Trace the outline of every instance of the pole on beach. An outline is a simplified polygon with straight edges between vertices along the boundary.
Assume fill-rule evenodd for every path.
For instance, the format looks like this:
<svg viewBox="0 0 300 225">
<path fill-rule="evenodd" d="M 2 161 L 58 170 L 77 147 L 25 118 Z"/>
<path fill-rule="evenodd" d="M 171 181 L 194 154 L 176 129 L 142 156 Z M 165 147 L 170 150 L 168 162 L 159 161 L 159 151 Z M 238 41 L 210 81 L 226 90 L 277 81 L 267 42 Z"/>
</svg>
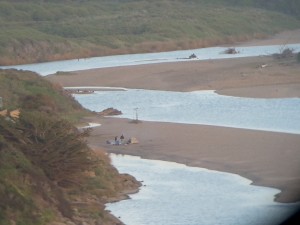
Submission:
<svg viewBox="0 0 300 225">
<path fill-rule="evenodd" d="M 135 111 L 136 121 L 138 121 L 138 108 L 134 108 Z"/>
</svg>

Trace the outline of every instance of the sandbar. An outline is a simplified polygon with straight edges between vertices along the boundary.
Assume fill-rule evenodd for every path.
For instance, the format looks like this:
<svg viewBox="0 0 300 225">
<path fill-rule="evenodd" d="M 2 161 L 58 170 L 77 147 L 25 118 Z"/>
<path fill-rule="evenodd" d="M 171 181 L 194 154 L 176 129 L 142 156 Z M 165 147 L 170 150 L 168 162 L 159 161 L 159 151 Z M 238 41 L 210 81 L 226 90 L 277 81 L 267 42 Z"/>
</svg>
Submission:
<svg viewBox="0 0 300 225">
<path fill-rule="evenodd" d="M 238 174 L 251 180 L 256 185 L 278 188 L 282 191 L 277 195 L 275 200 L 279 202 L 295 202 L 300 200 L 300 135 L 211 126 L 139 121 L 141 123 L 133 123 L 131 120 L 96 116 L 83 119 L 87 123 L 91 122 L 102 124 L 98 127 L 94 127 L 88 140 L 89 145 L 94 148 L 104 148 L 107 152 L 140 156 L 144 158 L 172 161 L 194 166 Z M 210 60 L 196 60 L 184 62 L 166 63 L 86 70 L 48 76 L 46 78 L 55 83 L 65 86 L 123 87 L 128 88 L 175 91 L 216 90 L 218 94 L 243 97 L 266 98 L 275 98 L 300 97 L 300 65 L 295 58 L 290 58 L 281 60 L 275 59 L 271 56 Z M 244 44 L 253 45 L 300 43 L 300 31 L 296 30 L 279 34 L 267 40 L 257 40 Z M 111 139 L 124 133 L 125 138 L 135 137 L 139 140 L 139 144 L 121 145 L 110 145 L 105 142 Z"/>
</svg>

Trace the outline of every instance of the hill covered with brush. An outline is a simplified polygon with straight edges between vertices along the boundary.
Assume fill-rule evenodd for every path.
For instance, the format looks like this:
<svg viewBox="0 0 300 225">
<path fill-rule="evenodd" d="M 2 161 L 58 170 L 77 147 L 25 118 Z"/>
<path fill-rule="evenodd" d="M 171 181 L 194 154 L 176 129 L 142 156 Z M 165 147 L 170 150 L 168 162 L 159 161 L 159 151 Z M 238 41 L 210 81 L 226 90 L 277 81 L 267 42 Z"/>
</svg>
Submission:
<svg viewBox="0 0 300 225">
<path fill-rule="evenodd" d="M 280 31 L 299 28 L 300 10 L 300 3 L 296 0 L 270 0 L 266 1 L 252 0 L 153 0 L 34 0 L 2 0 L 0 4 L 0 65 L 16 64 L 64 59 L 128 53 L 149 52 L 205 47 L 223 43 L 229 43 L 256 38 L 262 38 Z"/>
<path fill-rule="evenodd" d="M 0 111 L 0 225 L 38 225 L 47 224 L 56 225 L 67 224 L 71 225 L 80 224 L 103 224 L 107 225 L 115 224 L 114 218 L 105 211 L 104 205 L 110 198 L 114 198 L 125 189 L 138 188 L 138 183 L 128 175 L 121 175 L 111 166 L 109 158 L 103 153 L 99 151 L 96 152 L 90 149 L 86 141 L 89 131 L 80 131 L 72 124 L 82 116 L 92 114 L 80 106 L 75 100 L 60 88 L 50 83 L 34 73 L 11 70 L 0 70 L 0 95 L 3 100 L 3 105 Z M 11 114 L 18 109 L 19 113 Z"/>
</svg>

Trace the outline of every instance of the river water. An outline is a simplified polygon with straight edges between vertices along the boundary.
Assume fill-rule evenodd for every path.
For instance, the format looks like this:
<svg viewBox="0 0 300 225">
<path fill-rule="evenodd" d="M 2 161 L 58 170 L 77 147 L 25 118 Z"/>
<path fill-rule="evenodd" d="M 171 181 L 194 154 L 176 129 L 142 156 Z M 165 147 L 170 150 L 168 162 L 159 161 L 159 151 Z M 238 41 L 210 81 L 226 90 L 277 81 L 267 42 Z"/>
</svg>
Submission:
<svg viewBox="0 0 300 225">
<path fill-rule="evenodd" d="M 139 120 L 150 121 L 170 122 L 192 124 L 200 124 L 260 130 L 300 134 L 300 98 L 294 98 L 270 99 L 244 98 L 218 95 L 213 91 L 177 92 L 134 89 L 121 89 L 123 90 L 105 91 L 96 91 L 94 94 L 86 95 L 79 94 L 74 96 L 83 106 L 91 110 L 99 112 L 107 108 L 112 107 L 122 111 L 123 114 L 118 117 L 134 119 L 137 111 Z"/>
<path fill-rule="evenodd" d="M 118 169 L 122 173 L 127 173 L 131 174 L 139 180 L 143 182 L 143 186 L 138 194 L 131 195 L 131 199 L 111 204 L 107 204 L 107 209 L 111 211 L 115 216 L 120 218 L 127 225 L 237 225 L 275 225 L 280 223 L 292 214 L 299 206 L 299 204 L 285 204 L 275 203 L 273 200 L 275 194 L 279 193 L 279 190 L 271 188 L 261 187 L 250 185 L 251 181 L 234 174 L 220 172 L 194 167 L 190 167 L 176 163 L 154 160 L 148 160 L 131 156 L 111 155 L 112 162 Z"/>
<path fill-rule="evenodd" d="M 275 195 L 281 191 L 275 189 L 250 185 L 251 181 L 237 175 L 213 171 L 200 168 L 194 168 L 179 164 L 160 161 L 142 159 L 128 156 L 112 155 L 112 162 L 121 173 L 128 173 L 143 181 L 144 185 L 138 194 L 131 195 L 132 199 L 107 205 L 107 208 L 127 225 L 226 225 L 270 225 L 279 224 L 296 210 L 300 204 L 280 204 L 273 201 Z M 300 134 L 300 98 L 270 99 L 259 99 L 232 97 L 219 95 L 211 91 L 181 92 L 159 91 L 135 89 L 121 89 L 110 91 L 108 87 L 106 91 L 97 91 L 93 94 L 84 95 L 80 94 L 74 96 L 83 106 L 91 110 L 100 111 L 109 107 L 113 107 L 124 112 L 120 117 L 134 119 L 137 111 L 140 120 L 198 124 L 204 124 L 260 130 L 276 131 Z"/>
<path fill-rule="evenodd" d="M 280 192 L 275 189 L 250 185 L 251 181 L 237 175 L 198 168 L 188 167 L 184 165 L 175 163 L 142 159 L 136 157 L 112 155 L 112 162 L 121 173 L 128 173 L 143 181 L 144 185 L 138 194 L 131 195 L 132 199 L 107 205 L 107 208 L 127 225 L 236 225 L 269 225 L 278 224 L 289 216 L 298 208 L 299 204 L 282 204 L 273 202 L 274 195 Z M 76 99 L 84 106 L 92 110 L 99 111 L 109 107 L 114 107 L 122 111 L 125 118 L 135 118 L 137 112 L 141 120 L 197 124 L 202 124 L 291 133 L 300 134 L 300 98 L 278 99 L 256 99 L 221 96 L 211 91 L 185 93 L 128 89 L 124 91 L 96 92 L 90 95 L 75 95 Z M 221 53 L 228 48 L 219 47 L 158 53 L 125 55 L 101 57 L 5 67 L 0 67 L 4 69 L 11 68 L 34 71 L 44 76 L 61 71 L 69 71 L 118 66 L 183 61 L 193 53 L 197 55 L 197 60 L 268 55 L 281 52 L 283 46 L 275 45 L 273 46 L 245 47 L 238 47 L 239 54 L 231 55 Z M 284 46 L 300 52 L 300 44 Z"/>
<path fill-rule="evenodd" d="M 168 62 L 185 61 L 191 54 L 195 54 L 199 58 L 195 60 L 230 58 L 246 57 L 255 56 L 269 55 L 282 52 L 284 48 L 292 49 L 296 52 L 300 52 L 300 43 L 298 44 L 280 45 L 260 46 L 238 47 L 234 48 L 240 53 L 236 54 L 223 54 L 227 47 L 215 47 L 187 50 L 153 53 L 122 55 L 109 56 L 88 58 L 84 59 L 67 60 L 50 62 L 33 64 L 9 66 L 2 66 L 0 68 L 4 69 L 11 68 L 34 71 L 44 76 L 45 75 L 53 74 L 59 71 L 63 72 L 74 71 L 98 68 L 122 66 L 133 65 Z"/>
</svg>

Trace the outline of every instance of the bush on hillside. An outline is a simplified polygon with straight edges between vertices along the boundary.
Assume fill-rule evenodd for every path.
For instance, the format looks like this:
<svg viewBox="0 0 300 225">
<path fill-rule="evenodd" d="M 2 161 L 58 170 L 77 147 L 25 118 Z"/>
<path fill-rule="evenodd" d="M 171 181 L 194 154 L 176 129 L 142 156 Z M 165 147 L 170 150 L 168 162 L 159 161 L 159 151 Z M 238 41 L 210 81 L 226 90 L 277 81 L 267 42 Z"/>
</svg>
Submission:
<svg viewBox="0 0 300 225">
<path fill-rule="evenodd" d="M 47 114 L 42 113 L 22 112 L 20 119 L 16 124 L 16 129 L 22 132 L 23 140 L 21 141 L 27 143 L 22 148 L 25 155 L 32 160 L 33 163 L 43 169 L 48 178 L 58 183 L 67 181 L 74 182 L 80 173 L 86 171 L 90 170 L 96 165 L 95 157 L 93 157 L 92 153 L 85 140 L 88 134 L 88 130 L 80 132 L 71 124 L 65 120 L 47 115 Z"/>
<path fill-rule="evenodd" d="M 66 199 L 61 189 L 57 188 L 47 177 L 42 169 L 31 161 L 22 150 L 31 146 L 26 146 L 25 140 L 28 138 L 24 135 L 25 133 L 20 131 L 15 123 L 0 116 L 0 200 L 0 224 L 25 224 L 36 225 L 45 224 L 53 219 L 57 215 L 57 208 L 63 216 L 71 218 L 73 214 L 70 204 Z"/>
<path fill-rule="evenodd" d="M 47 95 L 43 94 L 37 94 L 35 95 L 29 95 L 23 96 L 21 97 L 21 101 L 22 103 L 21 108 L 26 110 L 28 111 L 37 110 L 43 112 L 50 113 L 54 113 L 58 111 L 57 107 L 55 103 L 52 98 Z"/>
</svg>

